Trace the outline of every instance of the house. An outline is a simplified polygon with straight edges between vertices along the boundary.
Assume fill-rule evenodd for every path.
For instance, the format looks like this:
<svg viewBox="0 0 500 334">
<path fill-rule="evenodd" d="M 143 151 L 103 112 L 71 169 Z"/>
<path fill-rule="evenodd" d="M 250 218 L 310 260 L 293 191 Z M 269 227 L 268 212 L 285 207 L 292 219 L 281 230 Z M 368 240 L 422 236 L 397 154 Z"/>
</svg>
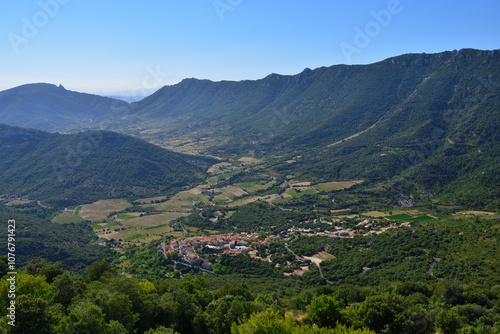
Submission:
<svg viewBox="0 0 500 334">
<path fill-rule="evenodd" d="M 212 263 L 206 260 L 203 260 L 200 266 L 203 269 L 208 271 L 212 271 L 213 265 Z"/>
<path fill-rule="evenodd" d="M 305 272 L 305 270 L 298 270 L 294 273 L 298 276 L 302 276 Z"/>
</svg>

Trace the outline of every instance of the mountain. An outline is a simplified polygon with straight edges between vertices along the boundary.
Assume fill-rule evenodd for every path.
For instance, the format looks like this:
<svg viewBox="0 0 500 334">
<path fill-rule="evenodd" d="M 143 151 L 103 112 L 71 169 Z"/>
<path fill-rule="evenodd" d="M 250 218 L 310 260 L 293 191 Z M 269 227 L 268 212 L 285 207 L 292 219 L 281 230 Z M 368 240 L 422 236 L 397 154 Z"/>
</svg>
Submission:
<svg viewBox="0 0 500 334">
<path fill-rule="evenodd" d="M 120 100 L 124 101 L 128 103 L 136 102 L 142 100 L 145 96 L 127 95 L 110 95 L 106 97 L 108 97 L 112 99 Z"/>
<path fill-rule="evenodd" d="M 81 129 L 108 129 L 136 136 L 169 148 L 196 150 L 214 155 L 253 154 L 264 159 L 268 167 L 281 174 L 312 181 L 324 181 L 354 179 L 382 183 L 401 198 L 442 195 L 444 199 L 474 207 L 497 207 L 499 200 L 499 176 L 500 80 L 500 51 L 463 49 L 433 54 L 406 54 L 367 65 L 338 65 L 305 70 L 295 75 L 271 74 L 262 79 L 235 82 L 186 79 L 176 85 L 166 86 L 138 102 L 122 105 L 92 122 L 79 122 Z M 35 103 L 42 106 L 52 95 L 45 95 Z"/>
<path fill-rule="evenodd" d="M 214 159 L 175 153 L 136 138 L 108 131 L 90 131 L 82 133 L 65 135 L 15 127 L 0 124 L 0 194 L 42 201 L 51 205 L 60 207 L 91 202 L 100 199 L 106 198 L 148 196 L 168 193 L 199 182 L 203 179 L 205 170 L 209 164 L 213 163 Z"/>
<path fill-rule="evenodd" d="M 207 150 L 213 154 L 244 153 L 253 152 L 272 164 L 274 169 L 284 175 L 292 174 L 300 178 L 315 181 L 362 179 L 375 182 L 382 182 L 400 197 L 443 195 L 451 201 L 472 207 L 499 208 L 500 134 L 500 51 L 463 50 L 433 54 L 409 54 L 395 57 L 370 65 L 340 65 L 309 70 L 290 76 L 272 74 L 261 80 L 234 82 L 213 82 L 206 80 L 187 79 L 176 85 L 164 87 L 152 95 L 132 105 L 131 112 L 124 118 L 125 124 L 133 124 L 143 133 L 156 128 L 147 138 L 152 141 L 163 142 L 180 137 L 203 143 L 204 137 L 210 137 L 211 143 Z"/>
<path fill-rule="evenodd" d="M 364 130 L 413 103 L 415 117 L 409 121 L 429 118 L 429 109 L 440 110 L 449 109 L 447 103 L 455 110 L 474 98 L 481 102 L 485 96 L 498 93 L 498 63 L 500 51 L 461 50 L 436 54 L 411 54 L 395 57 L 371 65 L 339 65 L 312 70 L 307 69 L 296 75 L 282 75 L 272 74 L 260 80 L 232 82 L 228 81 L 212 82 L 208 80 L 186 79 L 178 84 L 164 87 L 145 99 L 131 105 L 131 111 L 123 118 L 124 124 L 132 124 L 139 129 L 161 129 L 150 137 L 156 139 L 185 135 L 198 139 L 209 133 L 214 133 L 220 139 L 239 139 L 233 144 L 227 144 L 228 140 L 220 140 L 215 146 L 224 150 L 234 149 L 241 151 L 241 142 L 247 142 L 249 151 L 263 146 L 268 150 L 278 144 L 294 148 L 326 146 Z M 434 103 L 424 101 L 428 92 L 433 94 Z M 406 117 L 406 112 L 402 111 L 400 116 Z"/>
<path fill-rule="evenodd" d="M 50 131 L 77 129 L 81 126 L 86 127 L 100 118 L 106 117 L 115 110 L 127 106 L 126 102 L 120 100 L 88 94 L 75 92 L 67 90 L 62 86 L 58 86 L 50 84 L 39 83 L 37 84 L 28 84 L 0 92 L 0 122 L 11 125 Z"/>
</svg>

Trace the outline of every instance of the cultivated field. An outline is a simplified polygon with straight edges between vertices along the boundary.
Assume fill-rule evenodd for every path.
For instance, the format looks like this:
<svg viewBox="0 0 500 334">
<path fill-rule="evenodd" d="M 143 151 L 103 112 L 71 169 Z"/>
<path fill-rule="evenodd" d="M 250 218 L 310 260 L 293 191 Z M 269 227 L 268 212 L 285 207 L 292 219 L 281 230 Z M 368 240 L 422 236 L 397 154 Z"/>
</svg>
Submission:
<svg viewBox="0 0 500 334">
<path fill-rule="evenodd" d="M 122 224 L 125 226 L 141 228 L 150 228 L 153 226 L 158 226 L 163 224 L 167 224 L 171 221 L 177 218 L 188 215 L 184 213 L 170 212 L 166 212 L 159 214 L 149 215 L 141 217 L 138 217 L 124 221 Z"/>
<path fill-rule="evenodd" d="M 65 210 L 61 213 L 55 217 L 54 217 L 52 221 L 58 223 L 64 224 L 71 223 L 82 223 L 86 221 L 79 215 L 79 213 L 82 207 L 80 206 L 76 209 L 71 209 Z"/>
<path fill-rule="evenodd" d="M 242 163 L 246 166 L 255 165 L 263 163 L 263 161 L 252 157 L 241 157 L 241 158 L 237 160 Z"/>
<path fill-rule="evenodd" d="M 359 184 L 363 182 L 362 180 L 358 181 L 354 181 L 336 182 L 330 182 L 317 184 L 313 186 L 315 188 L 321 191 L 331 191 L 338 190 L 347 189 L 357 184 Z"/>
<path fill-rule="evenodd" d="M 114 211 L 121 211 L 132 205 L 124 199 L 110 199 L 108 200 L 101 200 L 96 202 L 92 204 L 88 204 L 83 206 L 80 212 L 80 216 L 87 220 L 94 221 L 100 221 L 107 218 L 110 213 Z"/>
<path fill-rule="evenodd" d="M 222 173 L 225 169 L 226 167 L 231 166 L 231 163 L 226 162 L 222 162 L 214 165 L 207 170 L 208 173 L 215 174 Z"/>
<path fill-rule="evenodd" d="M 229 207 L 233 207 L 243 205 L 250 203 L 255 202 L 259 200 L 265 201 L 269 201 L 273 198 L 279 194 L 269 194 L 271 195 L 262 196 L 258 196 L 248 197 L 232 202 L 227 205 Z"/>
<path fill-rule="evenodd" d="M 116 219 L 107 223 L 98 224 L 95 228 L 96 234 L 101 238 L 110 240 L 111 239 L 133 242 L 149 242 L 161 238 L 161 236 L 167 234 L 176 237 L 181 237 L 183 233 L 180 231 L 175 231 L 169 226 L 169 222 L 177 218 L 188 215 L 183 213 L 166 212 L 160 214 L 148 215 L 140 217 L 140 213 L 132 213 L 124 215 L 118 215 L 118 217 L 122 216 L 121 219 Z"/>
</svg>

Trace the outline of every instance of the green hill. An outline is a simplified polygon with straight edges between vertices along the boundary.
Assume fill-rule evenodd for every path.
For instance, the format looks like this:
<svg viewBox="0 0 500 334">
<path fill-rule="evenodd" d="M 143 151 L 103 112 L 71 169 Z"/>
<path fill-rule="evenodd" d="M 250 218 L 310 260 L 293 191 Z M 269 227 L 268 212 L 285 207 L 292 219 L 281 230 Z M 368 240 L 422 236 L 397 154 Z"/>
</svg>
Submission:
<svg viewBox="0 0 500 334">
<path fill-rule="evenodd" d="M 214 159 L 184 155 L 169 151 L 135 138 L 107 131 L 94 131 L 69 135 L 53 134 L 40 131 L 0 125 L 0 193 L 10 196 L 26 197 L 56 206 L 65 206 L 84 203 L 106 198 L 146 196 L 172 192 L 186 186 L 195 184 L 203 179 L 204 171 Z"/>
<path fill-rule="evenodd" d="M 212 82 L 208 80 L 186 79 L 178 84 L 164 87 L 152 95 L 132 105 L 130 113 L 122 121 L 142 129 L 149 128 L 160 129 L 150 138 L 167 139 L 186 134 L 198 139 L 207 133 L 214 133 L 220 140 L 214 147 L 226 151 L 247 151 L 257 149 L 273 150 L 280 149 L 298 149 L 306 147 L 323 147 L 368 129 L 377 122 L 379 127 L 387 117 L 398 118 L 399 123 L 389 123 L 392 130 L 384 135 L 396 133 L 403 127 L 407 131 L 425 121 L 434 121 L 437 112 L 449 109 L 456 110 L 479 103 L 497 94 L 499 86 L 497 82 L 499 51 L 462 50 L 435 54 L 410 54 L 391 58 L 371 65 L 339 65 L 312 70 L 307 69 L 296 75 L 282 75 L 272 74 L 260 80 L 232 82 L 228 81 Z M 237 139 L 228 143 L 223 139 Z"/>
<path fill-rule="evenodd" d="M 312 70 L 306 69 L 300 74 L 288 76 L 272 74 L 261 80 L 236 82 L 187 79 L 176 85 L 164 87 L 154 94 L 133 105 L 132 112 L 120 121 L 135 125 L 137 130 L 158 129 L 152 134 L 146 134 L 148 139 L 157 142 L 167 142 L 182 136 L 201 142 L 204 137 L 211 137 L 212 143 L 207 149 L 211 154 L 253 153 L 271 163 L 272 168 L 284 175 L 291 174 L 306 180 L 319 181 L 358 179 L 382 183 L 398 197 L 403 198 L 439 195 L 443 198 L 467 206 L 494 209 L 499 207 L 500 163 L 499 145 L 500 111 L 500 52 L 466 49 L 435 54 L 408 54 L 388 59 L 375 64 L 350 66 L 339 65 Z M 300 155 L 294 164 L 284 162 Z"/>
<path fill-rule="evenodd" d="M 496 209 L 499 205 L 499 183 L 500 73 L 500 52 L 465 49 L 433 54 L 406 54 L 368 65 L 338 65 L 305 70 L 296 75 L 272 74 L 262 79 L 235 82 L 186 79 L 176 85 L 166 86 L 138 102 L 116 108 L 92 122 L 79 122 L 82 129 L 109 129 L 143 138 L 154 143 L 182 150 L 200 151 L 218 156 L 228 156 L 232 154 L 253 154 L 267 162 L 268 167 L 281 174 L 315 182 L 355 179 L 363 179 L 368 186 L 376 184 L 391 192 L 400 204 L 413 198 L 439 195 L 442 200 L 470 207 Z M 36 105 L 45 105 L 53 96 L 46 94 L 34 100 Z M 8 97 L 13 92 L 2 92 Z"/>
<path fill-rule="evenodd" d="M 15 241 L 16 266 L 19 268 L 26 265 L 31 260 L 35 257 L 41 257 L 53 262 L 60 262 L 64 268 L 75 272 L 82 271 L 94 262 L 100 259 L 113 256 L 115 254 L 107 248 L 90 243 L 96 239 L 91 227 L 86 224 L 58 224 L 32 214 L 28 214 L 16 212 L 16 209 L 12 209 L 0 206 L 0 219 L 6 222 L 9 220 L 15 220 L 16 224 L 15 226 L 17 231 Z M 0 245 L 6 250 L 1 252 L 2 256 L 7 254 L 7 234 L 3 233 L 0 241 Z"/>
<path fill-rule="evenodd" d="M 78 129 L 82 126 L 85 127 L 99 119 L 105 119 L 108 115 L 114 111 L 129 105 L 124 101 L 103 97 L 96 95 L 75 92 L 67 90 L 63 87 L 50 84 L 39 83 L 37 84 L 28 84 L 0 92 L 0 123 L 49 131 L 57 131 L 71 129 Z"/>
</svg>

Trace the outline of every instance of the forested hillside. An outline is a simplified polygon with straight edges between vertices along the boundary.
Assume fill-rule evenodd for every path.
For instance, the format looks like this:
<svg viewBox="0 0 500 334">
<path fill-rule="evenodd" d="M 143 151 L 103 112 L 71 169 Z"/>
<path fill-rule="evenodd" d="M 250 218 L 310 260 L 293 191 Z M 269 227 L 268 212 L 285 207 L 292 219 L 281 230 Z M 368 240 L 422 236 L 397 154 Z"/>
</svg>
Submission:
<svg viewBox="0 0 500 334">
<path fill-rule="evenodd" d="M 359 179 L 382 184 L 397 194 L 416 197 L 437 196 L 443 201 L 476 208 L 498 208 L 499 171 L 500 83 L 500 52 L 465 49 L 432 54 L 406 54 L 368 65 L 338 65 L 305 70 L 296 75 L 272 74 L 262 79 L 235 82 L 186 79 L 177 84 L 163 87 L 151 96 L 130 105 L 112 100 L 67 91 L 63 88 L 47 85 L 27 85 L 0 93 L 1 119 L 15 115 L 19 124 L 41 128 L 74 130 L 75 126 L 65 121 L 68 117 L 79 122 L 78 127 L 84 129 L 111 129 L 136 136 L 178 151 L 204 153 L 226 157 L 232 154 L 252 154 L 264 159 L 272 170 L 284 175 L 289 174 L 313 181 Z M 50 121 L 53 126 L 39 123 L 42 118 Z"/>
<path fill-rule="evenodd" d="M 92 202 L 100 199 L 145 196 L 170 193 L 177 191 L 185 186 L 196 184 L 204 178 L 204 173 L 213 159 L 196 156 L 192 156 L 171 152 L 136 138 L 106 131 L 93 131 L 70 135 L 52 134 L 40 131 L 0 125 L 0 181 L 0 193 L 12 197 L 26 198 L 61 207 Z"/>
<path fill-rule="evenodd" d="M 132 112 L 117 122 L 155 142 L 168 144 L 174 138 L 183 138 L 189 148 L 195 144 L 216 155 L 252 153 L 269 162 L 273 169 L 283 175 L 291 174 L 307 180 L 323 181 L 357 179 L 384 183 L 396 193 L 410 194 L 415 197 L 439 195 L 442 199 L 465 206 L 490 209 L 498 207 L 500 164 L 498 127 L 500 129 L 500 52 L 465 49 L 435 54 L 409 54 L 388 59 L 374 64 L 351 66 L 339 65 L 310 70 L 291 76 L 272 74 L 261 80 L 236 82 L 187 79 L 176 85 L 164 87 L 153 95 L 133 105 Z M 149 133 L 143 129 L 155 129 Z"/>
<path fill-rule="evenodd" d="M 149 333 L 203 333 L 211 334 L 238 333 L 339 333 L 485 333 L 497 333 L 500 325 L 500 291 L 498 283 L 498 251 L 494 241 L 498 236 L 498 220 L 454 221 L 450 220 L 438 226 L 425 225 L 414 233 L 408 228 L 374 238 L 334 239 L 326 246 L 336 257 L 322 265 L 323 276 L 336 281 L 326 284 L 317 271 L 310 275 L 284 277 L 273 264 L 247 257 L 221 257 L 219 273 L 198 275 L 185 274 L 179 279 L 159 277 L 155 279 L 130 278 L 123 274 L 124 266 L 113 266 L 103 260 L 97 261 L 82 274 L 68 273 L 59 265 L 35 257 L 16 276 L 16 327 L 7 326 L 7 298 L 0 299 L 0 332 L 5 333 Z M 141 270 L 150 270 L 167 266 L 170 260 L 156 255 L 155 248 L 133 247 L 118 258 L 128 258 L 129 265 L 139 261 Z M 311 254 L 324 244 L 322 239 L 307 237 L 294 243 L 293 248 L 299 254 Z M 6 295 L 9 287 L 5 256 L 0 258 L 0 295 Z M 438 255 L 439 263 L 426 271 L 427 265 L 421 266 L 422 259 L 429 259 Z M 31 234 L 38 233 L 34 225 L 20 223 L 28 217 L 16 214 L 20 228 L 34 228 Z M 55 241 L 57 237 L 44 236 L 39 242 Z M 23 231 L 20 241 L 34 237 Z M 369 264 L 375 268 L 363 271 L 361 266 Z M 350 276 L 350 280 L 341 280 L 342 275 Z M 476 247 L 473 240 L 479 240 L 481 244 Z M 311 264 L 310 271 L 314 271 L 315 264 Z M 250 267 L 261 262 L 261 267 Z M 70 250 L 61 246 L 59 251 Z"/>
<path fill-rule="evenodd" d="M 114 110 L 128 106 L 126 102 L 101 96 L 70 91 L 61 86 L 40 83 L 38 84 L 28 84 L 0 92 L 0 123 L 49 131 L 59 131 L 73 128 L 77 130 L 81 127 L 86 128 L 98 119 L 106 118 Z"/>
</svg>

